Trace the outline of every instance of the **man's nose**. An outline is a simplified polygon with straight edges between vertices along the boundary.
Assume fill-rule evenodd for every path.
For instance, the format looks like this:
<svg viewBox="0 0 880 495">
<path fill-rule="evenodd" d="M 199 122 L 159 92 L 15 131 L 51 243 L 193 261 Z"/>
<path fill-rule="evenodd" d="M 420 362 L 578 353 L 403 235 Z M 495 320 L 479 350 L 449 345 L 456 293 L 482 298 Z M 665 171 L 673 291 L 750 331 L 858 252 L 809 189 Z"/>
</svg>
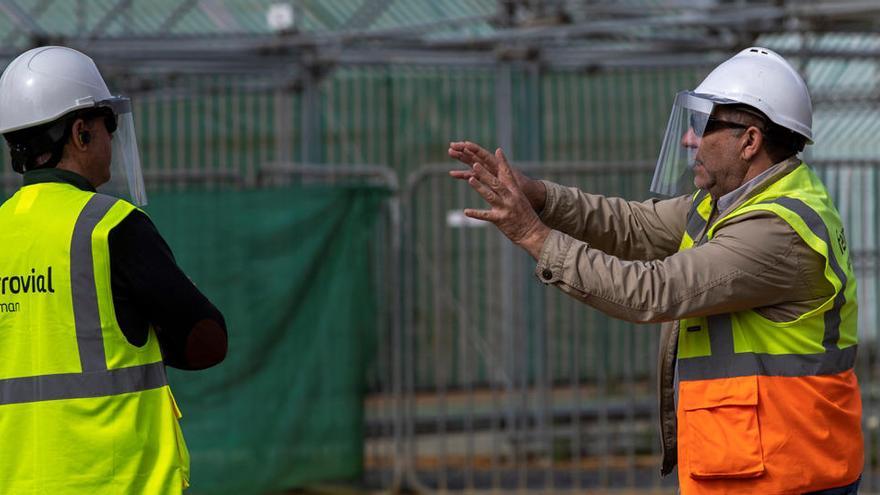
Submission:
<svg viewBox="0 0 880 495">
<path fill-rule="evenodd" d="M 682 146 L 689 148 L 697 148 L 700 143 L 700 137 L 697 136 L 692 127 L 689 127 L 682 137 L 681 142 Z"/>
</svg>

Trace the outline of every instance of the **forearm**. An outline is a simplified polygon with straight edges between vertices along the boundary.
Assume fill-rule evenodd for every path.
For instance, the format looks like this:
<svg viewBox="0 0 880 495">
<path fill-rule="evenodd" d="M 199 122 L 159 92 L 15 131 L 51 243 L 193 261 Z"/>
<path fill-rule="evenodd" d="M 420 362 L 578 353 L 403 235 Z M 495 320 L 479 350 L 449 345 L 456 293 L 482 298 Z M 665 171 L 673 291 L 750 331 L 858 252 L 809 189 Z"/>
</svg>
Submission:
<svg viewBox="0 0 880 495">
<path fill-rule="evenodd" d="M 645 323 L 674 320 L 687 314 L 690 309 L 677 300 L 673 290 L 667 282 L 669 275 L 663 262 L 626 261 L 593 248 L 586 243 L 555 230 L 544 242 L 549 245 L 543 250 L 536 268 L 536 274 L 544 284 L 554 286 L 563 292 L 615 318 L 641 323 Z"/>
<path fill-rule="evenodd" d="M 627 261 L 607 254 L 560 232 L 554 231 L 546 238 L 535 272 L 543 283 L 555 286 L 564 292 L 614 317 L 641 323 L 665 321 L 765 307 L 796 301 L 807 301 L 816 297 L 809 287 L 816 285 L 800 279 L 802 256 L 792 256 L 792 250 L 797 244 L 796 234 L 777 223 L 762 222 L 745 224 L 731 230 L 732 235 L 717 238 L 702 246 L 681 252 L 662 260 L 645 261 Z M 764 242 L 758 242 L 753 232 L 759 232 Z"/>
<path fill-rule="evenodd" d="M 213 316 L 200 319 L 191 325 L 175 325 L 157 328 L 164 359 L 167 365 L 180 369 L 191 370 L 200 370 L 216 365 L 225 358 L 227 351 L 227 333 L 225 321 L 220 313 L 216 312 Z"/>
<path fill-rule="evenodd" d="M 227 352 L 228 339 L 225 319 L 220 312 L 178 268 L 169 266 L 161 267 L 154 265 L 153 283 L 145 286 L 140 295 L 141 305 L 147 309 L 151 323 L 155 326 L 166 364 L 180 369 L 195 370 L 207 368 L 222 362 Z"/>
<path fill-rule="evenodd" d="M 542 180 L 546 190 L 544 207 L 541 212 L 541 220 L 551 228 L 563 232 L 604 252 L 627 260 L 647 260 L 664 258 L 677 251 L 685 225 L 691 199 L 683 197 L 662 201 L 635 202 L 585 193 L 575 188 L 569 188 Z"/>
</svg>

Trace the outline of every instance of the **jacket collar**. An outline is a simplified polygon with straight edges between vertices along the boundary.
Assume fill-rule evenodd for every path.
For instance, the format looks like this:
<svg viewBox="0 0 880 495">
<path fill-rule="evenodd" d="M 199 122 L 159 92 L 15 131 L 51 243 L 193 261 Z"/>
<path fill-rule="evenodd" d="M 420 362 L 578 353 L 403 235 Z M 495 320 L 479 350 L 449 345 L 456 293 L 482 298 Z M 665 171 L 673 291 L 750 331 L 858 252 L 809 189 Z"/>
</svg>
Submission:
<svg viewBox="0 0 880 495">
<path fill-rule="evenodd" d="M 84 191 L 95 192 L 97 191 L 83 176 L 67 170 L 55 168 L 45 168 L 26 171 L 23 176 L 23 185 L 26 186 L 41 183 L 46 183 L 53 182 L 70 184 Z"/>
<path fill-rule="evenodd" d="M 798 167 L 803 162 L 795 155 L 775 164 L 757 176 L 742 185 L 736 189 L 724 195 L 716 201 L 715 209 L 718 213 L 719 218 L 730 212 L 761 191 Z"/>
</svg>

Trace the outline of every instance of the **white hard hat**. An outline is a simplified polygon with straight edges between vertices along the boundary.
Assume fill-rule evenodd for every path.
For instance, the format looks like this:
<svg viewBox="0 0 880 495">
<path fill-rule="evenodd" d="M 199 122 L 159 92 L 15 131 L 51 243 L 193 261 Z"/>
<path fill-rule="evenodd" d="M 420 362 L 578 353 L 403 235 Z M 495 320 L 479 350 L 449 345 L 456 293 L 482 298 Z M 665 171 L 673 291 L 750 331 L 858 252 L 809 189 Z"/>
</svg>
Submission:
<svg viewBox="0 0 880 495">
<path fill-rule="evenodd" d="M 112 96 L 92 59 L 78 51 L 65 47 L 47 46 L 32 49 L 20 55 L 10 63 L 0 79 L 0 134 L 26 128 L 53 121 L 72 111 L 95 106 L 100 102 L 110 100 Z"/>
<path fill-rule="evenodd" d="M 741 104 L 758 110 L 776 125 L 789 131 L 780 133 L 775 129 L 764 129 L 765 133 L 773 132 L 795 148 L 803 146 L 799 139 L 789 139 L 790 133 L 802 136 L 808 144 L 812 144 L 812 104 L 805 82 L 793 67 L 777 53 L 764 48 L 752 47 L 740 52 L 717 67 L 692 91 L 681 91 L 676 96 L 661 146 L 650 190 L 656 193 L 670 196 L 683 193 L 693 187 L 692 172 L 702 135 L 711 125 L 746 126 L 713 117 L 714 109 L 720 106 Z M 695 139 L 683 139 L 691 133 Z"/>
<path fill-rule="evenodd" d="M 126 198 L 138 205 L 146 205 L 146 196 L 141 169 L 131 104 L 129 98 L 112 95 L 92 59 L 77 50 L 58 46 L 45 46 L 26 51 L 11 62 L 0 77 L 0 133 L 9 138 L 14 132 L 54 122 L 52 129 L 70 124 L 58 120 L 75 111 L 93 109 L 106 112 L 111 111 L 114 118 L 107 126 L 107 131 L 113 135 L 110 168 L 110 181 L 101 187 L 100 191 Z M 65 133 L 52 139 L 64 146 Z"/>
<path fill-rule="evenodd" d="M 782 57 L 769 49 L 758 47 L 751 47 L 743 50 L 714 69 L 693 92 L 697 94 L 713 96 L 722 99 L 744 104 L 760 110 L 773 122 L 806 138 L 808 143 L 812 145 L 812 108 L 811 99 L 805 82 L 795 69 Z"/>
</svg>

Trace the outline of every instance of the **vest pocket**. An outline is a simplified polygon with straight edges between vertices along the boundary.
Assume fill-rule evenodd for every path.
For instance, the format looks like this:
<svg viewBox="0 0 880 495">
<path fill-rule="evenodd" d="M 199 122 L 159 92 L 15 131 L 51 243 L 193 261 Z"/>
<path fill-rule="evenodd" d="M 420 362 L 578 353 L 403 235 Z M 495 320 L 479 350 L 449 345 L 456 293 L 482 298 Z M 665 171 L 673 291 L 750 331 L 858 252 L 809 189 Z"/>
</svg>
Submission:
<svg viewBox="0 0 880 495">
<path fill-rule="evenodd" d="M 757 411 L 757 378 L 753 376 L 714 380 L 681 382 L 680 399 L 682 414 L 681 442 L 687 450 L 687 469 L 690 476 L 695 479 L 728 478 L 748 478 L 760 476 L 764 473 L 763 453 Z"/>
</svg>

